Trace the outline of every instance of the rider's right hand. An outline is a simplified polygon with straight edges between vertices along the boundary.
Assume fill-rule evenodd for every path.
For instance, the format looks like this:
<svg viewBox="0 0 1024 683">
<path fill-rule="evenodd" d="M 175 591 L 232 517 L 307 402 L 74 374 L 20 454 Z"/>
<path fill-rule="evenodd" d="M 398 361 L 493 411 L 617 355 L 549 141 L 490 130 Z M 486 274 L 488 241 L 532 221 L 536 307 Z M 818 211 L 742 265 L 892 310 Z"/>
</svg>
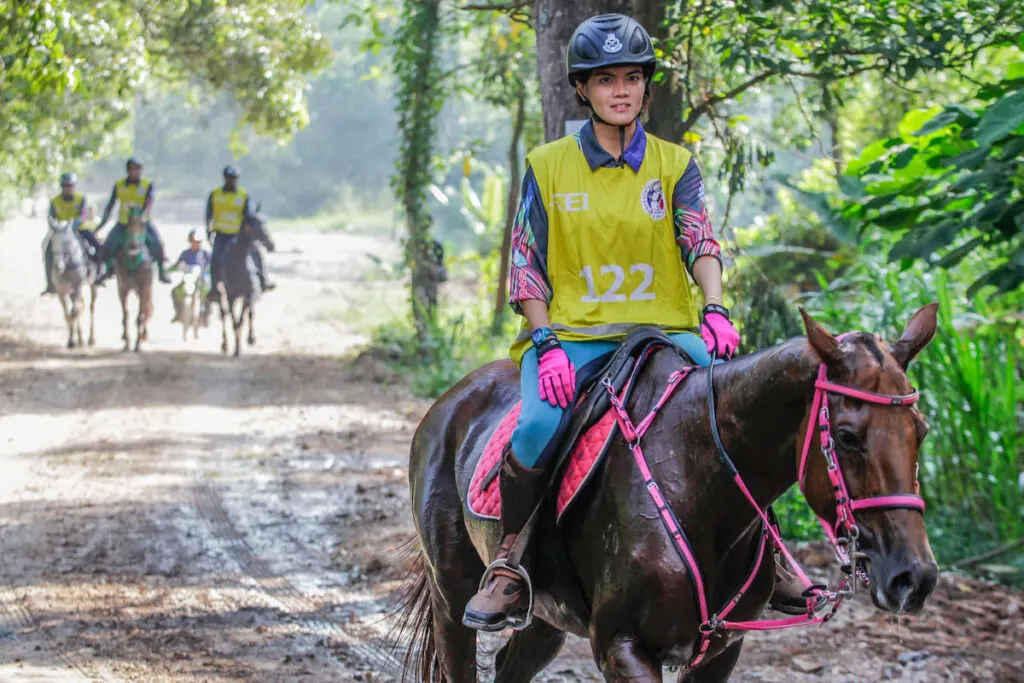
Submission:
<svg viewBox="0 0 1024 683">
<path fill-rule="evenodd" d="M 575 368 L 562 348 L 554 347 L 545 351 L 538 362 L 539 388 L 539 397 L 555 407 L 567 408 L 574 400 L 576 377 Z"/>
</svg>

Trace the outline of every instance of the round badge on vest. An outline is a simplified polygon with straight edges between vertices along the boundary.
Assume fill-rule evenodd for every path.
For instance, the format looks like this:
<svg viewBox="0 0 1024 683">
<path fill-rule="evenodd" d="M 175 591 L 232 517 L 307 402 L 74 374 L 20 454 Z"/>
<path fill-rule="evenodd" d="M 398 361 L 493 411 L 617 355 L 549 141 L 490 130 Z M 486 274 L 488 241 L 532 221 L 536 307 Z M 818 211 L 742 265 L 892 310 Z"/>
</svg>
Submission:
<svg viewBox="0 0 1024 683">
<path fill-rule="evenodd" d="M 648 181 L 642 190 L 641 195 L 641 204 L 645 213 L 655 220 L 662 220 L 667 214 L 667 210 L 666 203 L 660 180 L 656 178 Z"/>
</svg>

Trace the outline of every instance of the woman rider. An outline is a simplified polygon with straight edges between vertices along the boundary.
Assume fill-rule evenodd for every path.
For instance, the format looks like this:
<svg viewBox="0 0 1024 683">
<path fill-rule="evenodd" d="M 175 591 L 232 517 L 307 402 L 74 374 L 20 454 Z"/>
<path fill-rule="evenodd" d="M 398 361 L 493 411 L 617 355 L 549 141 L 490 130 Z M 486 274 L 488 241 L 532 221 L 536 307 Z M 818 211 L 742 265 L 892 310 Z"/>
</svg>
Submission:
<svg viewBox="0 0 1024 683">
<path fill-rule="evenodd" d="M 496 559 L 505 558 L 548 483 L 547 467 L 557 447 L 556 437 L 574 399 L 576 369 L 612 351 L 628 329 L 641 324 L 660 326 L 698 365 L 709 365 L 712 350 L 719 357 L 732 357 L 740 338 L 722 303 L 722 270 L 719 250 L 705 206 L 702 175 L 690 152 L 645 132 L 638 120 L 649 97 L 649 84 L 655 69 L 655 54 L 649 35 L 637 21 L 624 15 L 606 14 L 583 21 L 571 37 L 567 52 L 567 74 L 580 102 L 592 110 L 591 118 L 579 132 L 535 149 L 529 155 L 513 237 L 510 304 L 525 319 L 521 333 L 510 351 L 521 366 L 522 413 L 502 463 L 501 486 L 503 537 Z M 500 630 L 529 603 L 520 568 L 502 567 L 500 562 L 491 567 L 480 591 L 467 603 L 463 622 L 472 629 Z M 697 314 L 689 275 L 701 289 L 705 304 L 702 317 Z"/>
</svg>

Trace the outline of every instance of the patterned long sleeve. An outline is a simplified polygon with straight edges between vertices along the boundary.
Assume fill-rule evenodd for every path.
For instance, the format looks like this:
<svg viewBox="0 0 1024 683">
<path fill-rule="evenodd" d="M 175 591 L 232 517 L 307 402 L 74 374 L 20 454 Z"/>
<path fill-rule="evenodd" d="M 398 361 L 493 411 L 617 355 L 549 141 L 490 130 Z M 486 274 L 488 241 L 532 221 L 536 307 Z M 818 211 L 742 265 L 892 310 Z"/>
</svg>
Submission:
<svg viewBox="0 0 1024 683">
<path fill-rule="evenodd" d="M 688 270 L 692 272 L 693 263 L 702 256 L 712 256 L 720 260 L 721 248 L 714 236 L 712 225 L 706 209 L 703 179 L 695 159 L 691 158 L 686 170 L 676 185 L 673 192 L 673 211 L 676 241 L 679 246 L 683 260 Z"/>
<path fill-rule="evenodd" d="M 551 303 L 552 291 L 546 268 L 548 236 L 548 218 L 533 171 L 528 167 L 523 180 L 519 206 L 512 231 L 509 304 L 517 314 L 522 314 L 520 302 L 534 299 Z"/>
</svg>

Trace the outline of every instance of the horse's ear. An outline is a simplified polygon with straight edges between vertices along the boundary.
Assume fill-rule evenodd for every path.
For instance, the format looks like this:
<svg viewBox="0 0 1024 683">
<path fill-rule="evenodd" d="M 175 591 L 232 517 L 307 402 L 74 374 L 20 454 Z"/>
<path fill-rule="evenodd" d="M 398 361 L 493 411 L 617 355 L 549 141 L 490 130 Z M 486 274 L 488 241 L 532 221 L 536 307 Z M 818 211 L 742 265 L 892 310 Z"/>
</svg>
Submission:
<svg viewBox="0 0 1024 683">
<path fill-rule="evenodd" d="M 801 307 L 800 310 L 809 343 L 824 364 L 834 367 L 841 365 L 843 361 L 843 355 L 838 342 L 828 330 L 811 316 Z"/>
<path fill-rule="evenodd" d="M 915 313 L 907 324 L 900 338 L 891 345 L 892 355 L 905 371 L 913 359 L 932 339 L 936 331 L 938 303 L 933 302 L 924 306 Z"/>
</svg>

